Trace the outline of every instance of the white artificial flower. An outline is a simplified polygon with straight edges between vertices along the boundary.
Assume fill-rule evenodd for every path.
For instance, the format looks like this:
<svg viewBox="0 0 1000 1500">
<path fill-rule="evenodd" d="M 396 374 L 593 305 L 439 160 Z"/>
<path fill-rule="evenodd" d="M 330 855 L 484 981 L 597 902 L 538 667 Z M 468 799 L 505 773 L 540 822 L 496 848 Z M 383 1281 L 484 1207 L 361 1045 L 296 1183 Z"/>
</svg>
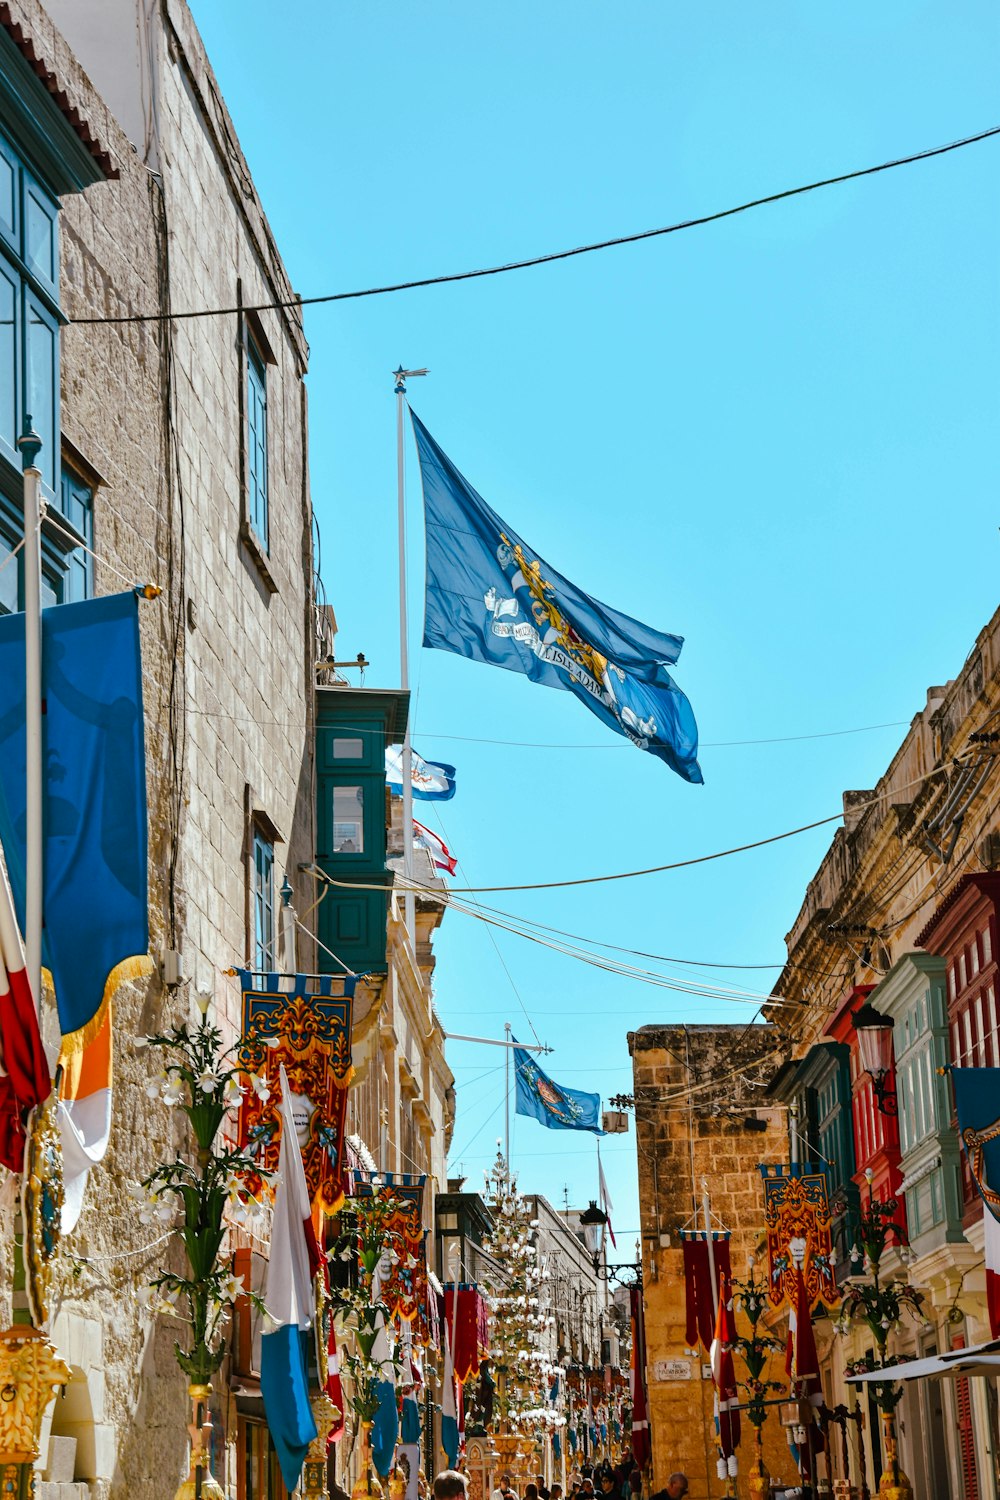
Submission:
<svg viewBox="0 0 1000 1500">
<path fill-rule="evenodd" d="M 273 1050 L 280 1046 L 280 1038 L 276 1036 L 263 1038 L 264 1045 Z"/>
<path fill-rule="evenodd" d="M 230 1109 L 235 1109 L 239 1107 L 245 1092 L 235 1077 L 230 1077 L 226 1082 L 223 1093 L 223 1104 Z"/>
<path fill-rule="evenodd" d="M 145 1091 L 148 1097 L 154 1100 L 160 1098 L 162 1089 L 166 1075 L 162 1073 L 147 1081 L 145 1085 Z"/>
<path fill-rule="evenodd" d="M 141 1035 L 133 1038 L 132 1044 L 135 1050 L 142 1050 L 149 1046 L 149 1036 Z"/>
<path fill-rule="evenodd" d="M 244 1280 L 242 1276 L 237 1276 L 231 1273 L 221 1284 L 220 1293 L 224 1300 L 228 1302 L 233 1302 L 245 1294 Z"/>
<path fill-rule="evenodd" d="M 135 1201 L 141 1204 L 145 1203 L 147 1198 L 147 1189 L 140 1183 L 136 1182 L 128 1185 L 127 1191 L 130 1197 Z"/>
<path fill-rule="evenodd" d="M 207 1093 L 213 1092 L 217 1085 L 218 1081 L 217 1075 L 212 1069 L 206 1068 L 200 1075 L 198 1079 L 198 1087 L 200 1091 Z"/>
<path fill-rule="evenodd" d="M 251 1085 L 256 1096 L 260 1102 L 266 1104 L 270 1098 L 270 1090 L 266 1079 L 255 1075 L 250 1078 Z"/>
<path fill-rule="evenodd" d="M 136 1292 L 136 1297 L 140 1307 L 144 1310 L 150 1310 L 153 1298 L 158 1295 L 158 1289 L 148 1285 L 140 1285 Z"/>
<path fill-rule="evenodd" d="M 184 1091 L 183 1081 L 177 1077 L 164 1083 L 161 1092 L 162 1102 L 169 1107 L 173 1107 L 179 1103 L 183 1097 Z"/>
</svg>

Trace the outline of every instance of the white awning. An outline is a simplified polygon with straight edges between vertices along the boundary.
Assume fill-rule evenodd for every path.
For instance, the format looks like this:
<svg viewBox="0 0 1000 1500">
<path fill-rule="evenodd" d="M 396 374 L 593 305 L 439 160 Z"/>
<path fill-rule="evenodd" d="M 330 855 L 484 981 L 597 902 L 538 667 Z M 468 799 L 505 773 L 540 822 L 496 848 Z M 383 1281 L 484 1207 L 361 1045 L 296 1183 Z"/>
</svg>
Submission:
<svg viewBox="0 0 1000 1500">
<path fill-rule="evenodd" d="M 984 1344 L 945 1351 L 939 1354 L 902 1362 L 882 1370 L 873 1370 L 848 1377 L 848 1383 L 895 1382 L 924 1378 L 955 1378 L 975 1375 L 1000 1376 L 1000 1340 L 992 1340 Z"/>
</svg>

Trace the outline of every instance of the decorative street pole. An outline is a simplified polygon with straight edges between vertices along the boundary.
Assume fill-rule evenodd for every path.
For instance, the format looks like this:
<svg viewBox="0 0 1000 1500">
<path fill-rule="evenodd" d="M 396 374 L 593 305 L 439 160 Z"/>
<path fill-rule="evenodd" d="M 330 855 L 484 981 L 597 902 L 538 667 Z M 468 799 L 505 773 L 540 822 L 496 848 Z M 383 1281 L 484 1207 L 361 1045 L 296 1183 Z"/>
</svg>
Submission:
<svg viewBox="0 0 1000 1500">
<path fill-rule="evenodd" d="M 781 1349 L 780 1341 L 760 1331 L 758 1326 L 767 1306 L 767 1284 L 754 1278 L 754 1257 L 748 1259 L 748 1274 L 744 1281 L 734 1280 L 733 1286 L 750 1327 L 749 1336 L 738 1335 L 735 1345 L 746 1364 L 748 1379 L 739 1383 L 747 1393 L 748 1398 L 743 1408 L 754 1430 L 755 1452 L 748 1480 L 750 1500 L 766 1500 L 770 1493 L 770 1476 L 763 1459 L 762 1428 L 767 1416 L 768 1392 L 783 1390 L 781 1383 L 762 1378 L 765 1365 L 771 1353 Z"/>
<path fill-rule="evenodd" d="M 905 1231 L 893 1219 L 899 1208 L 896 1199 L 876 1200 L 871 1188 L 872 1172 L 866 1172 L 869 1186 L 868 1206 L 861 1212 L 859 1233 L 862 1249 L 855 1246 L 851 1253 L 852 1262 L 863 1260 L 863 1267 L 872 1280 L 851 1284 L 845 1293 L 836 1330 L 844 1334 L 856 1317 L 868 1326 L 876 1346 L 876 1357 L 866 1356 L 848 1367 L 849 1375 L 890 1369 L 897 1360 L 887 1354 L 888 1333 L 899 1326 L 904 1307 L 914 1316 L 923 1319 L 921 1307 L 924 1295 L 903 1280 L 892 1279 L 882 1282 L 879 1265 L 891 1236 L 900 1244 L 905 1243 Z M 902 1397 L 902 1386 L 887 1379 L 873 1382 L 874 1396 L 882 1417 L 886 1460 L 878 1491 L 880 1500 L 913 1500 L 912 1487 L 899 1462 L 895 1411 Z"/>
</svg>

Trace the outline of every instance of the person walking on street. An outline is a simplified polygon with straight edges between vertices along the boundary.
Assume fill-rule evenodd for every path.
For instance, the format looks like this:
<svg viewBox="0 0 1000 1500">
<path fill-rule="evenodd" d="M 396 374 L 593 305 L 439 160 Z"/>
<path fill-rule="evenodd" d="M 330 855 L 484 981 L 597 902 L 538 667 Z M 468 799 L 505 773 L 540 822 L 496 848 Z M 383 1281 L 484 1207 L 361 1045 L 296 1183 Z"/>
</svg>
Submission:
<svg viewBox="0 0 1000 1500">
<path fill-rule="evenodd" d="M 444 1470 L 435 1477 L 433 1487 L 434 1500 L 465 1500 L 467 1489 L 467 1483 L 466 1476 L 456 1470 Z"/>
</svg>

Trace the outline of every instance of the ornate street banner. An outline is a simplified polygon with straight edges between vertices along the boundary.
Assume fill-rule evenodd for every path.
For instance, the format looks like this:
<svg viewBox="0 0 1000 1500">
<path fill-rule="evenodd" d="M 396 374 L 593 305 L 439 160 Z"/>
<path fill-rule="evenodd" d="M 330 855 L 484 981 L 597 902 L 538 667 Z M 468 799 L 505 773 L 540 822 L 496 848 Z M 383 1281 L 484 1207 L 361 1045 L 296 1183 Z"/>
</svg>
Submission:
<svg viewBox="0 0 1000 1500">
<path fill-rule="evenodd" d="M 292 1105 L 311 1201 L 326 1214 L 336 1213 L 345 1195 L 345 1123 L 348 1088 L 352 1077 L 351 1033 L 355 977 L 260 974 L 238 969 L 243 996 L 242 1031 L 238 1060 L 255 1079 L 240 1105 L 238 1124 L 240 1146 L 258 1146 L 260 1163 L 266 1170 L 277 1171 L 280 1145 L 280 1068 L 284 1066 L 292 1096 Z M 247 1178 L 253 1192 L 259 1192 L 263 1183 Z M 344 992 L 332 994 L 334 984 Z"/>
<path fill-rule="evenodd" d="M 764 1182 L 768 1264 L 768 1297 L 773 1307 L 786 1303 L 795 1308 L 799 1294 L 796 1270 L 800 1263 L 810 1309 L 820 1301 L 831 1307 L 839 1301 L 833 1266 L 831 1219 L 825 1172 L 801 1172 L 796 1168 L 762 1165 L 760 1169 Z"/>
<path fill-rule="evenodd" d="M 700 1341 L 707 1355 L 710 1350 L 714 1335 L 715 1307 L 707 1243 L 705 1231 L 681 1230 L 685 1284 L 686 1314 L 686 1343 L 689 1348 L 696 1349 Z M 712 1231 L 712 1244 L 717 1286 L 731 1275 L 729 1230 Z"/>
<path fill-rule="evenodd" d="M 949 1071 L 953 1083 L 959 1136 L 973 1181 L 984 1202 L 984 1227 L 987 1304 L 992 1337 L 1000 1336 L 1000 1069 L 960 1067 L 952 1067 Z"/>
<path fill-rule="evenodd" d="M 393 1320 L 410 1324 L 412 1341 L 424 1347 L 430 1342 L 429 1296 L 425 1242 L 426 1236 L 422 1221 L 424 1175 L 363 1173 L 354 1171 L 351 1196 L 360 1199 L 377 1197 L 389 1208 L 386 1224 L 396 1258 L 382 1282 L 381 1295 Z"/>
</svg>

